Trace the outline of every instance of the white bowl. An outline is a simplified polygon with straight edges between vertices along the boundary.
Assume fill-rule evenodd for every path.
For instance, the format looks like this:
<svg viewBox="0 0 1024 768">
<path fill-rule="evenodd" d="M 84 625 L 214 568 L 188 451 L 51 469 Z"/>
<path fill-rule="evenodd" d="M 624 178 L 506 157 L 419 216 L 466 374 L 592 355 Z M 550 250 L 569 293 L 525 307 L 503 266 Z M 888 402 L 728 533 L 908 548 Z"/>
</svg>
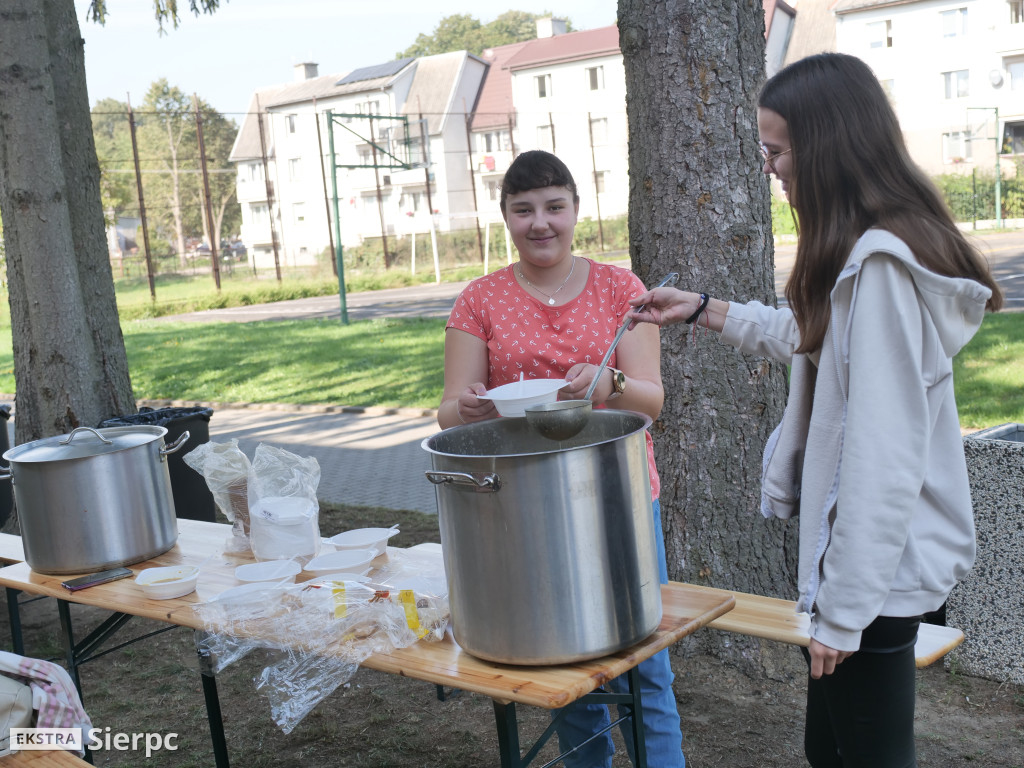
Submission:
<svg viewBox="0 0 1024 768">
<path fill-rule="evenodd" d="M 556 401 L 558 390 L 566 386 L 568 382 L 563 379 L 526 379 L 497 387 L 478 397 L 482 399 L 490 399 L 495 405 L 500 415 L 510 417 L 523 417 L 525 407 Z"/>
<path fill-rule="evenodd" d="M 152 599 L 172 599 L 189 594 L 195 590 L 200 569 L 196 566 L 181 565 L 179 566 L 155 567 L 142 570 L 136 578 L 135 583 L 141 587 L 145 595 Z"/>
<path fill-rule="evenodd" d="M 326 573 L 318 571 L 316 577 L 312 578 L 303 584 L 304 586 L 317 585 L 315 586 L 329 585 L 333 583 L 342 582 L 369 583 L 370 579 L 368 575 L 370 568 L 366 568 L 358 572 L 348 572 Z"/>
<path fill-rule="evenodd" d="M 296 575 L 301 572 L 302 568 L 297 562 L 289 560 L 269 560 L 241 565 L 234 570 L 236 579 L 243 582 L 263 582 L 268 581 L 283 582 L 294 582 Z"/>
<path fill-rule="evenodd" d="M 258 604 L 274 597 L 282 595 L 284 588 L 283 584 L 275 582 L 249 582 L 226 590 L 213 597 L 211 601 L 224 602 L 239 605 Z"/>
<path fill-rule="evenodd" d="M 337 534 L 327 540 L 339 550 L 364 549 L 372 550 L 378 555 L 383 554 L 386 549 L 388 539 L 400 532 L 397 528 L 363 528 L 354 529 Z"/>
<path fill-rule="evenodd" d="M 369 564 L 378 555 L 375 551 L 367 549 L 345 549 L 320 555 L 310 560 L 303 570 L 319 574 L 362 574 Z"/>
</svg>

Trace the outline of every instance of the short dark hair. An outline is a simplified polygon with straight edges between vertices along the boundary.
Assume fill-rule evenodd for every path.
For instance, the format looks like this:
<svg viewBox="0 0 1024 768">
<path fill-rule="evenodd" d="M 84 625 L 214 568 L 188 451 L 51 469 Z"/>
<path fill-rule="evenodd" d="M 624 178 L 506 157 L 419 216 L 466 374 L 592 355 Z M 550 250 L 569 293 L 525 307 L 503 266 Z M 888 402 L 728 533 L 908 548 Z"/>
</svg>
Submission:
<svg viewBox="0 0 1024 768">
<path fill-rule="evenodd" d="M 579 199 L 577 188 L 572 175 L 565 163 L 556 156 L 543 150 L 530 150 L 518 155 L 505 173 L 501 186 L 500 207 L 503 214 L 506 208 L 506 201 L 508 196 L 531 190 L 554 186 L 566 187 L 571 191 L 574 203 L 578 203 Z"/>
</svg>

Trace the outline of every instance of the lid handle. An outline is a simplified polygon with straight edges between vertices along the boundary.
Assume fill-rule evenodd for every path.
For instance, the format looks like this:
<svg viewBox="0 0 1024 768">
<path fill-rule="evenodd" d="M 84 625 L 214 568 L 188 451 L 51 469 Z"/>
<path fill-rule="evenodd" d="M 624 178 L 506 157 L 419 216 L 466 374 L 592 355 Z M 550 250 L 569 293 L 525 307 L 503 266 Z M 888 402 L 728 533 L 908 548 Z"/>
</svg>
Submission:
<svg viewBox="0 0 1024 768">
<path fill-rule="evenodd" d="M 83 426 L 75 429 L 64 439 L 58 442 L 59 445 L 66 445 L 70 444 L 77 434 L 84 432 L 89 432 L 104 443 L 108 445 L 112 445 L 113 441 L 106 439 L 96 430 L 92 428 Z"/>
</svg>

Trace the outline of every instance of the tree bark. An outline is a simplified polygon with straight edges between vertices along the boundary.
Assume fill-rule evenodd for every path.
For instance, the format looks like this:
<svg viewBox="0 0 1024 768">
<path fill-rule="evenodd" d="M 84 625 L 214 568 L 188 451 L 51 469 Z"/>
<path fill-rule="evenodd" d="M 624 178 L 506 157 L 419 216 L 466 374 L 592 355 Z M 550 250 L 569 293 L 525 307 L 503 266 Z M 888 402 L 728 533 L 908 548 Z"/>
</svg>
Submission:
<svg viewBox="0 0 1024 768">
<path fill-rule="evenodd" d="M 72 0 L 6 0 L 0 15 L 0 212 L 5 226 L 16 384 L 16 442 L 21 442 L 97 424 L 107 417 L 136 412 L 118 315 L 106 241 L 96 155 L 85 79 L 83 44 Z"/>
<path fill-rule="evenodd" d="M 769 185 L 760 170 L 756 125 L 756 97 L 765 76 L 764 14 L 760 0 L 726 0 L 710 4 L 687 0 L 619 0 L 619 27 L 626 77 L 629 133 L 630 245 L 633 269 L 650 286 L 671 270 L 681 273 L 680 289 L 709 293 L 717 298 L 775 303 Z M 746 357 L 719 342 L 715 333 L 682 325 L 662 331 L 662 362 L 667 401 L 653 431 L 662 488 L 661 496 L 670 579 L 788 598 L 795 597 L 797 526 L 763 519 L 759 513 L 761 456 L 768 436 L 782 414 L 786 386 L 784 365 Z M 777 646 L 726 633 L 705 630 L 683 644 L 684 652 L 702 649 L 772 674 L 779 663 Z"/>
</svg>

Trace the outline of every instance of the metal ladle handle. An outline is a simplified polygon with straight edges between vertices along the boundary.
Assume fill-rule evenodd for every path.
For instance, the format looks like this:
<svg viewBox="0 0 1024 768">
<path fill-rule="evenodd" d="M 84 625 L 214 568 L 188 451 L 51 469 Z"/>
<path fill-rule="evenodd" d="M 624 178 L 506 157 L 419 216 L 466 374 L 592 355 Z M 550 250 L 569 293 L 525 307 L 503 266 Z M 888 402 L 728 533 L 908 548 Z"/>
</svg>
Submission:
<svg viewBox="0 0 1024 768">
<path fill-rule="evenodd" d="M 605 354 L 592 381 L 585 394 L 583 400 L 590 400 L 596 387 L 598 381 L 603 373 L 609 359 L 628 327 L 630 322 L 624 322 L 618 331 L 611 345 Z M 667 275 L 662 281 L 655 286 L 652 290 L 669 285 L 675 285 L 679 279 L 679 273 L 673 272 Z M 641 312 L 647 305 L 642 305 L 634 311 Z"/>
</svg>

